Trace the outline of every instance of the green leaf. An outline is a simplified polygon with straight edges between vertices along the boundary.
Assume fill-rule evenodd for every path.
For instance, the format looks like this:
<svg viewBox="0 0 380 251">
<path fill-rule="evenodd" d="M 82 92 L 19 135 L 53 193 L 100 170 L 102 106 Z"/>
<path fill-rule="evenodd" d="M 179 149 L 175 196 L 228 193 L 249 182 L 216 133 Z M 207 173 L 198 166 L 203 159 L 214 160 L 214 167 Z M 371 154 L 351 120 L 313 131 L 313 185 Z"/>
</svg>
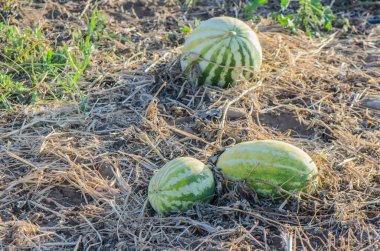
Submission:
<svg viewBox="0 0 380 251">
<path fill-rule="evenodd" d="M 186 26 L 182 27 L 180 30 L 180 32 L 185 33 L 190 33 L 191 32 L 191 28 Z"/>
<path fill-rule="evenodd" d="M 287 28 L 293 32 L 297 32 L 297 29 L 301 29 L 305 31 L 305 33 L 311 36 L 318 36 L 322 35 L 323 31 L 328 31 L 332 30 L 333 26 L 333 22 L 336 18 L 328 5 L 324 5 L 324 1 L 318 0 L 298 0 L 298 9 L 294 10 L 290 10 L 289 7 L 291 0 L 280 0 L 280 6 L 282 11 L 289 10 L 290 14 L 279 14 L 277 11 L 272 14 L 272 19 L 277 19 L 278 23 Z M 253 18 L 253 14 L 257 9 L 257 8 L 269 2 L 268 0 L 249 0 L 245 1 L 248 2 L 245 7 L 245 10 L 249 17 L 249 18 Z"/>
<path fill-rule="evenodd" d="M 181 33 L 190 33 L 192 30 L 192 28 L 181 23 L 178 24 L 179 30 Z"/>
<path fill-rule="evenodd" d="M 286 10 L 288 7 L 290 3 L 290 0 L 281 0 L 281 8 L 282 10 Z"/>
<path fill-rule="evenodd" d="M 293 19 L 293 15 L 292 14 L 285 16 L 282 14 L 281 14 L 277 16 L 277 18 L 278 22 L 283 26 L 287 28 L 292 32 L 294 33 L 297 30 Z"/>
<path fill-rule="evenodd" d="M 327 22 L 329 23 L 325 23 L 324 27 L 328 30 L 330 31 L 332 29 L 332 25 L 331 22 Z"/>
<path fill-rule="evenodd" d="M 252 11 L 256 11 L 258 7 L 259 7 L 269 2 L 267 1 L 269 0 L 253 0 L 248 6 L 249 10 Z"/>
<path fill-rule="evenodd" d="M 288 17 L 286 17 L 282 14 L 281 14 L 277 16 L 277 19 L 279 23 L 283 25 L 287 25 L 288 21 Z"/>
<path fill-rule="evenodd" d="M 322 7 L 321 1 L 319 0 L 311 0 L 311 4 L 316 7 Z"/>
</svg>

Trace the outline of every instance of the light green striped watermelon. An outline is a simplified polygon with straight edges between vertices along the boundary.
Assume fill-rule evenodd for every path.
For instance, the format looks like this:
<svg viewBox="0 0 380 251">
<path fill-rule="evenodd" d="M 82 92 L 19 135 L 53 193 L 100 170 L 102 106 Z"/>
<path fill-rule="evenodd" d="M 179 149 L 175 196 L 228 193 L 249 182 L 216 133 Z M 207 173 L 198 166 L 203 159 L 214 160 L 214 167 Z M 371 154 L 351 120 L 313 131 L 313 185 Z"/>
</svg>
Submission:
<svg viewBox="0 0 380 251">
<path fill-rule="evenodd" d="M 148 190 L 148 196 L 150 203 L 156 212 L 161 214 L 179 211 L 184 211 L 192 207 L 195 202 L 208 202 L 213 198 L 215 187 L 215 181 L 212 172 L 208 167 L 198 160 L 190 157 L 180 157 L 169 162 L 162 167 L 151 179 Z"/>
<path fill-rule="evenodd" d="M 258 140 L 238 144 L 225 151 L 218 159 L 217 166 L 226 177 L 232 180 L 238 180 L 245 181 L 248 186 L 254 190 L 260 195 L 265 196 L 271 196 L 275 197 L 284 195 L 284 191 L 280 192 L 282 189 L 289 192 L 298 192 L 302 191 L 310 194 L 316 190 L 318 182 L 318 175 L 317 168 L 310 156 L 300 149 L 290 144 L 284 142 L 272 140 Z"/>
<path fill-rule="evenodd" d="M 226 87 L 235 85 L 237 81 L 244 78 L 250 81 L 254 76 L 254 72 L 258 71 L 262 62 L 262 50 L 258 39 L 254 31 L 245 23 L 235 18 L 227 17 L 215 17 L 201 23 L 190 35 L 185 42 L 181 57 L 181 68 L 191 81 L 200 85 L 207 84 L 222 87 Z"/>
</svg>

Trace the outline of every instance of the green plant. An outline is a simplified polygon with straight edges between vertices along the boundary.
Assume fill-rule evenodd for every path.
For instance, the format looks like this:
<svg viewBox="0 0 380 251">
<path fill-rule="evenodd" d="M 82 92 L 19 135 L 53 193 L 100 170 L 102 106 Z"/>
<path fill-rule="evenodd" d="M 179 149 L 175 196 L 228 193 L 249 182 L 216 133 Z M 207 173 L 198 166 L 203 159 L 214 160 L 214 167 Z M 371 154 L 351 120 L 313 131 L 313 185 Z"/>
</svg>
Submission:
<svg viewBox="0 0 380 251">
<path fill-rule="evenodd" d="M 259 7 L 268 3 L 268 0 L 250 0 L 252 1 L 248 1 L 244 8 L 245 11 L 251 19 L 253 17 L 253 13 L 255 13 L 258 8 Z"/>
<path fill-rule="evenodd" d="M 192 28 L 188 26 L 184 25 L 180 23 L 179 25 L 178 23 L 179 31 L 182 33 L 190 33 L 192 32 Z"/>
<path fill-rule="evenodd" d="M 84 32 L 78 31 L 74 33 L 73 40 L 62 46 L 54 47 L 45 38 L 41 28 L 33 29 L 29 28 L 21 30 L 14 26 L 0 22 L 0 108 L 5 109 L 11 109 L 14 105 L 25 104 L 29 104 L 41 99 L 45 100 L 58 99 L 71 99 L 79 102 L 79 109 L 83 110 L 86 98 L 80 86 L 80 81 L 85 70 L 88 66 L 96 41 L 101 38 L 103 26 L 104 22 L 99 11 L 96 8 L 92 13 L 91 17 L 87 20 L 87 30 Z"/>
<path fill-rule="evenodd" d="M 332 11 L 329 6 L 323 6 L 320 0 L 299 0 L 298 3 L 294 3 L 295 11 L 290 10 L 291 0 L 281 0 L 280 3 L 281 10 L 279 14 L 278 12 L 273 13 L 273 17 L 282 25 L 290 30 L 290 31 L 295 32 L 299 29 L 303 30 L 309 35 L 320 36 L 323 31 L 329 31 L 333 28 L 332 23 L 335 17 Z M 245 8 L 246 12 L 250 15 L 255 12 L 257 8 L 267 3 L 267 0 L 253 0 Z"/>
<path fill-rule="evenodd" d="M 11 108 L 12 104 L 12 102 L 15 98 L 18 103 L 24 103 L 26 98 L 29 94 L 31 90 L 30 88 L 17 81 L 13 81 L 11 77 L 5 74 L 1 73 L 0 74 L 0 102 L 2 106 L 7 108 Z M 11 96 L 13 100 L 8 100 Z"/>
<path fill-rule="evenodd" d="M 179 32 L 184 33 L 191 33 L 194 29 L 194 27 L 198 27 L 199 26 L 201 22 L 200 20 L 196 18 L 193 25 L 188 26 L 182 23 L 178 23 Z"/>
<path fill-rule="evenodd" d="M 296 14 L 290 14 L 288 15 L 280 14 L 276 17 L 279 23 L 289 28 L 293 31 L 296 29 L 301 29 L 305 31 L 309 35 L 314 35 L 319 36 L 321 33 L 321 31 L 330 31 L 332 28 L 332 22 L 335 17 L 331 10 L 329 6 L 323 6 L 319 0 L 299 0 L 299 7 Z M 285 4 L 284 9 L 281 5 L 283 11 L 289 6 Z M 288 0 L 284 0 L 281 2 L 291 2 Z"/>
</svg>

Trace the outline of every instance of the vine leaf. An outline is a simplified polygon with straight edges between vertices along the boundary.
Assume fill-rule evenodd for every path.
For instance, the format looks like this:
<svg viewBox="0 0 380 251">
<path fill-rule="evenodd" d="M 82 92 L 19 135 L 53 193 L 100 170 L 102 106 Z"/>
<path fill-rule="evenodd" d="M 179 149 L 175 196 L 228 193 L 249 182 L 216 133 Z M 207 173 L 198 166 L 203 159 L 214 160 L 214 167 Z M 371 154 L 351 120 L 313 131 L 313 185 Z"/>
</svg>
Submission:
<svg viewBox="0 0 380 251">
<path fill-rule="evenodd" d="M 291 0 L 281 0 L 281 8 L 283 11 L 287 9 L 289 5 Z"/>
</svg>

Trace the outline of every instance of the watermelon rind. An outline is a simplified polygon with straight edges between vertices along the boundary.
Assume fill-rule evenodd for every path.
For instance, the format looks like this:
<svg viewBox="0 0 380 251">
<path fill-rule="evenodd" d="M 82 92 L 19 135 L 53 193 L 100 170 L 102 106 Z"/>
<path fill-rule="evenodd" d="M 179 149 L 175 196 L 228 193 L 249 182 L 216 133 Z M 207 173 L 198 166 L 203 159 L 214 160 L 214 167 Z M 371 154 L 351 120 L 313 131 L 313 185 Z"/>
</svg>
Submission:
<svg viewBox="0 0 380 251">
<path fill-rule="evenodd" d="M 219 170 L 229 179 L 235 181 L 244 181 L 246 185 L 262 196 L 282 197 L 288 193 L 301 192 L 310 194 L 316 191 L 318 184 L 318 171 L 315 164 L 309 155 L 299 148 L 293 145 L 281 141 L 271 140 L 257 140 L 240 143 L 226 150 L 219 158 L 216 165 Z"/>
<path fill-rule="evenodd" d="M 212 171 L 204 164 L 199 160 L 189 157 L 179 157 L 167 163 L 158 171 L 154 175 L 150 181 L 148 189 L 148 195 L 149 201 L 154 210 L 160 214 L 163 214 L 173 212 L 185 211 L 192 207 L 196 203 L 209 203 L 213 197 L 215 189 L 215 182 Z"/>
<path fill-rule="evenodd" d="M 212 85 L 222 87 L 228 87 L 233 86 L 241 79 L 251 80 L 259 70 L 262 63 L 262 51 L 260 43 L 256 34 L 247 24 L 240 20 L 235 18 L 221 16 L 223 17 L 215 17 L 202 22 L 189 36 L 186 40 L 182 51 L 181 60 L 181 66 L 182 70 L 192 82 L 201 85 Z"/>
</svg>

